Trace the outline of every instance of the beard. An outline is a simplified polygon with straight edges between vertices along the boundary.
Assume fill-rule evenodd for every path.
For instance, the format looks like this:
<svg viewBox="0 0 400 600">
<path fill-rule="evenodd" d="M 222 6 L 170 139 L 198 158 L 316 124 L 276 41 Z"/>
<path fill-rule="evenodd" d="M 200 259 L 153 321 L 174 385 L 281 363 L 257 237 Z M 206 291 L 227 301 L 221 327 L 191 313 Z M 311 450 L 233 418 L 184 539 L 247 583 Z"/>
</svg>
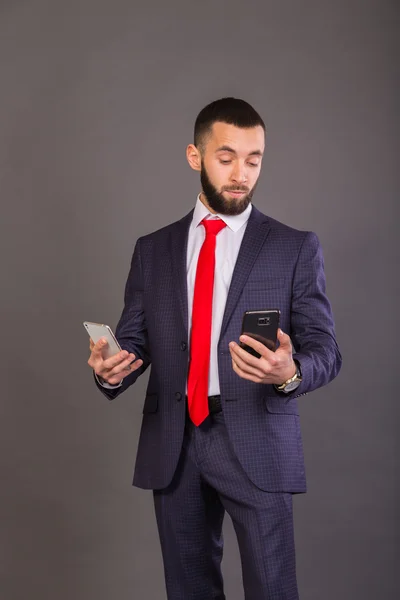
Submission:
<svg viewBox="0 0 400 600">
<path fill-rule="evenodd" d="M 225 215 L 237 215 L 242 213 L 247 207 L 251 201 L 257 185 L 257 181 L 251 190 L 247 187 L 243 186 L 225 186 L 221 189 L 221 193 L 217 190 L 210 180 L 203 162 L 202 165 L 200 176 L 203 193 L 206 197 L 209 206 L 217 213 Z M 223 195 L 222 191 L 242 191 L 246 193 L 246 195 L 239 199 L 226 200 Z"/>
</svg>

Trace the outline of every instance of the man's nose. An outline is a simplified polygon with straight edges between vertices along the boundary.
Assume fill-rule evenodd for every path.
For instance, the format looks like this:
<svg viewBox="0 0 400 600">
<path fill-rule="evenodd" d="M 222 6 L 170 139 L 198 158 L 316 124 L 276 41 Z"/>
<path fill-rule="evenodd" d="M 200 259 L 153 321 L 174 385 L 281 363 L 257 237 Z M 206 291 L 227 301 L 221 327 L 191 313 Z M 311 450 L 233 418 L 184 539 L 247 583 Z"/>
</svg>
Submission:
<svg viewBox="0 0 400 600">
<path fill-rule="evenodd" d="M 234 182 L 239 183 L 243 183 L 247 181 L 247 174 L 246 170 L 245 165 L 240 165 L 238 162 L 235 166 L 234 170 L 232 172 L 231 178 Z"/>
</svg>

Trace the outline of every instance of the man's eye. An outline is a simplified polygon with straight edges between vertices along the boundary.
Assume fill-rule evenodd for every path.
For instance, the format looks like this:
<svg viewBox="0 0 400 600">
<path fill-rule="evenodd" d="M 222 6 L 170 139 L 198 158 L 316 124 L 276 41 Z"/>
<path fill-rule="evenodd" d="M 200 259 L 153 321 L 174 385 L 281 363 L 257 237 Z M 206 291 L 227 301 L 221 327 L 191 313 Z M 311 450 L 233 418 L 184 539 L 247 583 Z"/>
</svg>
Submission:
<svg viewBox="0 0 400 600">
<path fill-rule="evenodd" d="M 254 167 L 258 167 L 258 163 L 249 163 L 248 162 L 249 166 Z"/>
<path fill-rule="evenodd" d="M 231 162 L 231 160 L 224 160 L 220 159 L 221 164 L 230 164 Z"/>
</svg>

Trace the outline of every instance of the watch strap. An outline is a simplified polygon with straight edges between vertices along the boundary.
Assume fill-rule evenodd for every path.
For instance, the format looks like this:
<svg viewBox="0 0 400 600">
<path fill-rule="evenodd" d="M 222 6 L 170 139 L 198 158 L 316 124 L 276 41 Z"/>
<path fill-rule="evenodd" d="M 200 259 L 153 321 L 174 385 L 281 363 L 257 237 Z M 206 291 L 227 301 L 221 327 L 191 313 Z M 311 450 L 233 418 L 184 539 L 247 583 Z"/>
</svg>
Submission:
<svg viewBox="0 0 400 600">
<path fill-rule="evenodd" d="M 302 380 L 301 372 L 299 362 L 296 360 L 294 360 L 296 368 L 296 371 L 294 375 L 283 383 L 278 385 L 278 383 L 274 386 L 276 390 L 281 392 L 285 392 L 285 389 L 288 385 L 298 381 L 299 385 Z"/>
</svg>

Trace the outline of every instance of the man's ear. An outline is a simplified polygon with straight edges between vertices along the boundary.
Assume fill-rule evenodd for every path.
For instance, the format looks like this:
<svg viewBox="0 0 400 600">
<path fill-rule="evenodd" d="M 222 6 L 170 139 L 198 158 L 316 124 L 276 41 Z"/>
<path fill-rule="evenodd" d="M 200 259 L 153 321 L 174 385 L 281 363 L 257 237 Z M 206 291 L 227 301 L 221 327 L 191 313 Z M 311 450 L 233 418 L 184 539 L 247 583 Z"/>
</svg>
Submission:
<svg viewBox="0 0 400 600">
<path fill-rule="evenodd" d="M 195 145 L 191 144 L 190 143 L 187 147 L 186 152 L 186 156 L 189 164 L 192 169 L 196 171 L 201 171 L 201 155 L 200 151 Z"/>
</svg>

